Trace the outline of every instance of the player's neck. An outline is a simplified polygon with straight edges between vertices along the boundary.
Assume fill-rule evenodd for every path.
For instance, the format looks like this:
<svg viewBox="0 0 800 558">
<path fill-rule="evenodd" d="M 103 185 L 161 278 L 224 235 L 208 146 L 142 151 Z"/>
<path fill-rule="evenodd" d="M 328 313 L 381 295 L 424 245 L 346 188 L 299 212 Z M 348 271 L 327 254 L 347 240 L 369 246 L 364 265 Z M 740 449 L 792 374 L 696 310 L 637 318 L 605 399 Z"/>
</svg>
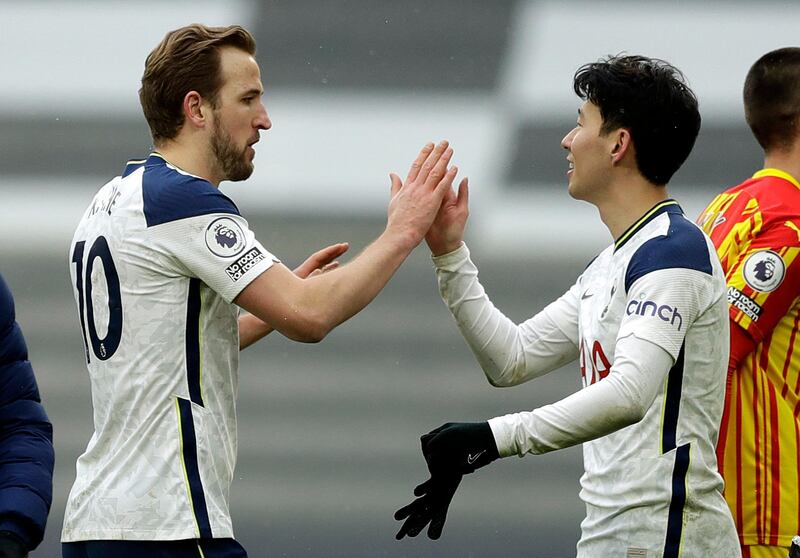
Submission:
<svg viewBox="0 0 800 558">
<path fill-rule="evenodd" d="M 772 151 L 765 154 L 764 164 L 764 168 L 774 168 L 790 174 L 796 180 L 800 181 L 800 142 L 796 142 L 791 149 L 783 151 Z"/>
<path fill-rule="evenodd" d="M 205 151 L 201 156 L 201 150 L 184 142 L 174 141 L 167 141 L 156 147 L 156 151 L 169 163 L 184 172 L 204 179 L 218 187 L 221 180 L 217 179 L 216 176 L 208 162 L 212 158 L 205 155 Z"/>
<path fill-rule="evenodd" d="M 633 182 L 628 182 L 610 190 L 609 195 L 602 202 L 597 205 L 602 220 L 609 230 L 613 239 L 616 240 L 649 210 L 669 197 L 665 186 L 656 186 L 642 178 Z"/>
</svg>

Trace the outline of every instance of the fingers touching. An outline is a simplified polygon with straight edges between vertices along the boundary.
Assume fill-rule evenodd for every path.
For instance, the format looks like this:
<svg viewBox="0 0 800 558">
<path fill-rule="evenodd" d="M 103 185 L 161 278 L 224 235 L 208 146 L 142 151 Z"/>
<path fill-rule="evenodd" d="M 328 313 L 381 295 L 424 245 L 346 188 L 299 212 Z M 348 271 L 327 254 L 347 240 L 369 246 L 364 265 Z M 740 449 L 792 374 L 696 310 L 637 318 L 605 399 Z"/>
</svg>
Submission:
<svg viewBox="0 0 800 558">
<path fill-rule="evenodd" d="M 427 184 L 431 189 L 441 185 L 442 180 L 452 173 L 451 183 L 457 172 L 447 168 L 453 154 L 453 149 L 449 147 L 449 143 L 446 139 L 437 144 L 429 143 L 424 146 L 411 166 L 404 184 L 421 183 Z M 395 173 L 390 173 L 392 193 L 392 197 L 402 188 L 403 183 Z"/>
</svg>

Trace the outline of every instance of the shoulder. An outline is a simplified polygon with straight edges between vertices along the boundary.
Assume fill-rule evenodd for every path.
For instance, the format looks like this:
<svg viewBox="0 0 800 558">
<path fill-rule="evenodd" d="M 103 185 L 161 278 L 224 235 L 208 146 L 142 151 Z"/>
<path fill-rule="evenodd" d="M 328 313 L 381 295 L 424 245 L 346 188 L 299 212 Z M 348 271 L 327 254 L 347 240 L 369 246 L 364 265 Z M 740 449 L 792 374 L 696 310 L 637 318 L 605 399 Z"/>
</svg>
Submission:
<svg viewBox="0 0 800 558">
<path fill-rule="evenodd" d="M 15 311 L 13 298 L 11 292 L 2 275 L 0 275 L 0 339 L 2 339 L 5 345 L 5 338 L 9 328 L 15 322 Z"/>
<path fill-rule="evenodd" d="M 766 169 L 756 173 L 753 177 L 730 189 L 722 195 L 736 195 L 741 201 L 736 205 L 747 210 L 776 211 L 781 212 L 783 208 L 792 207 L 796 213 L 800 200 L 800 185 L 788 174 L 772 169 Z"/>
<path fill-rule="evenodd" d="M 14 301 L 10 290 L 1 275 L 0 278 L 0 369 L 18 361 L 27 359 L 27 349 L 24 338 L 20 329 L 16 322 Z"/>
<path fill-rule="evenodd" d="M 738 193 L 741 200 L 732 210 L 736 214 L 730 216 L 736 221 L 752 221 L 752 225 L 748 228 L 750 235 L 774 240 L 777 246 L 800 246 L 800 186 L 791 176 L 774 169 L 765 169 L 741 185 Z"/>
<path fill-rule="evenodd" d="M 703 232 L 693 223 L 680 213 L 670 213 L 664 216 L 670 220 L 665 234 L 654 237 L 644 242 L 632 255 L 627 268 L 625 279 L 625 286 L 626 292 L 637 279 L 654 271 L 666 269 L 685 269 L 694 270 L 709 275 L 713 275 L 713 267 L 711 257 L 711 249 Z"/>
<path fill-rule="evenodd" d="M 181 172 L 156 155 L 152 155 L 145 163 L 131 170 L 131 175 L 141 169 L 141 181 L 144 215 L 148 227 L 187 218 L 210 214 L 226 214 L 239 215 L 238 207 L 217 188 L 206 180 Z"/>
</svg>

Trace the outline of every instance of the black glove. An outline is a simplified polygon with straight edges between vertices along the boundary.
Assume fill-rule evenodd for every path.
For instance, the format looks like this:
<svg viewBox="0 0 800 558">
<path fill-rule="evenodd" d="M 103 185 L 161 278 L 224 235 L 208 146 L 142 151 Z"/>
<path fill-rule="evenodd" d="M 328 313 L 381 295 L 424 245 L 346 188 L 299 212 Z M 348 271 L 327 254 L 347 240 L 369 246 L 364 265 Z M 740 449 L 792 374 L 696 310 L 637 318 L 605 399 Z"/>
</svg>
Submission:
<svg viewBox="0 0 800 558">
<path fill-rule="evenodd" d="M 405 520 L 395 539 L 399 540 L 406 536 L 415 537 L 429 524 L 427 534 L 430 539 L 438 539 L 441 535 L 450 503 L 461 481 L 461 474 L 432 477 L 415 488 L 414 495 L 419 497 L 395 513 L 394 518 L 399 521 Z"/>
<path fill-rule="evenodd" d="M 475 470 L 488 464 L 499 457 L 498 451 L 491 428 L 486 421 L 477 423 L 447 423 L 421 437 L 422 452 L 432 475 L 457 473 L 462 475 L 471 473 Z"/>
<path fill-rule="evenodd" d="M 418 498 L 395 513 L 394 519 L 405 522 L 395 537 L 399 540 L 405 536 L 414 537 L 430 524 L 427 533 L 429 538 L 438 540 L 442 531 L 450 503 L 459 485 L 464 474 L 468 474 L 500 457 L 488 421 L 479 423 L 448 423 L 421 437 L 422 450 L 432 478 L 415 488 L 414 493 Z"/>
<path fill-rule="evenodd" d="M 26 558 L 28 555 L 28 551 L 24 543 L 20 537 L 14 533 L 9 531 L 0 531 L 0 558 Z"/>
</svg>

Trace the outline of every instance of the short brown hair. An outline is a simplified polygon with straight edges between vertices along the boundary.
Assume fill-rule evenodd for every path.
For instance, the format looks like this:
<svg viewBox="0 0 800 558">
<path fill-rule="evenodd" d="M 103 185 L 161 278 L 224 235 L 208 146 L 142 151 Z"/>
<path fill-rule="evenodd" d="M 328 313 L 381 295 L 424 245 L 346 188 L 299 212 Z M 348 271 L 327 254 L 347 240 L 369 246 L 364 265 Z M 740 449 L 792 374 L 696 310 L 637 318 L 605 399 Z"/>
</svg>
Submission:
<svg viewBox="0 0 800 558">
<path fill-rule="evenodd" d="M 765 151 L 787 149 L 800 135 L 800 47 L 786 47 L 769 52 L 756 61 L 748 72 L 744 87 L 744 102 L 746 119 L 756 139 Z"/>
<path fill-rule="evenodd" d="M 180 130 L 184 121 L 182 109 L 183 99 L 188 92 L 195 91 L 214 105 L 222 84 L 219 51 L 222 46 L 234 46 L 254 56 L 256 48 L 254 37 L 241 26 L 211 27 L 200 24 L 192 24 L 167 33 L 161 42 L 147 57 L 139 95 L 144 114 L 150 128 L 154 143 L 174 138 Z"/>
</svg>

